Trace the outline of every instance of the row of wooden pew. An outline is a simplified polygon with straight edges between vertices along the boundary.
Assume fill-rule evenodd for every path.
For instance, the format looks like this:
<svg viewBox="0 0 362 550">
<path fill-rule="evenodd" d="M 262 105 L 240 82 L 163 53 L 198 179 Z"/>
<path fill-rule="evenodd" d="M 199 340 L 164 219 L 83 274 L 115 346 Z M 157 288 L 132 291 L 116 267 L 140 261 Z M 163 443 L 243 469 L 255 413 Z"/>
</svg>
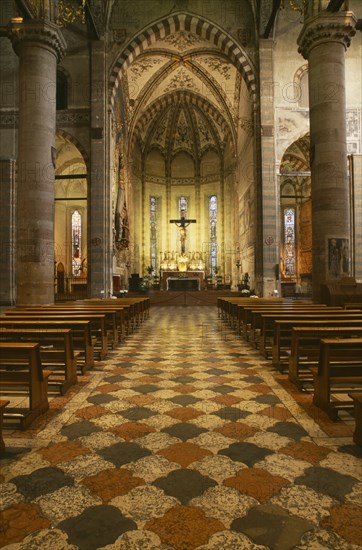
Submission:
<svg viewBox="0 0 362 550">
<path fill-rule="evenodd" d="M 49 409 L 48 394 L 54 392 L 64 394 L 78 381 L 77 374 L 84 374 L 95 365 L 95 360 L 101 360 L 107 357 L 109 351 L 121 345 L 126 336 L 130 334 L 149 317 L 150 301 L 148 297 L 101 300 L 85 300 L 38 307 L 20 307 L 6 310 L 0 319 L 0 451 L 4 449 L 1 427 L 4 421 L 19 424 L 23 428 L 27 428 L 33 420 Z M 15 396 L 27 404 L 23 407 L 11 406 Z"/>
<path fill-rule="evenodd" d="M 273 366 L 283 372 L 287 371 L 289 380 L 301 390 L 313 389 L 313 403 L 329 415 L 330 419 L 337 420 L 339 410 L 354 407 L 356 422 L 354 441 L 362 446 L 362 417 L 361 412 L 362 392 L 362 312 L 361 308 L 330 307 L 308 301 L 291 300 L 276 298 L 234 298 L 224 297 L 218 299 L 218 316 L 255 348 L 266 358 L 271 360 Z M 332 397 L 339 392 L 347 397 L 343 400 Z"/>
</svg>

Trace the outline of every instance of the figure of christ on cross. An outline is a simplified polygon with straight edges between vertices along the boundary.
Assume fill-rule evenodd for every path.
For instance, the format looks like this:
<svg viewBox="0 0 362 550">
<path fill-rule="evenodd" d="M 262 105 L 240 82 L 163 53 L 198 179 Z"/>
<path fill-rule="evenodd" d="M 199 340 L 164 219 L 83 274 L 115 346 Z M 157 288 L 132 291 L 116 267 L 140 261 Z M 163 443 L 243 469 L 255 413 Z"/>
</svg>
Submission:
<svg viewBox="0 0 362 550">
<path fill-rule="evenodd" d="M 180 235 L 181 251 L 181 255 L 185 255 L 186 245 L 186 238 L 187 234 L 186 229 L 191 223 L 196 223 L 196 219 L 187 219 L 185 215 L 186 214 L 184 210 L 181 210 L 180 215 L 180 219 L 174 219 L 170 220 L 170 223 L 175 223 L 176 226 L 180 228 Z"/>
</svg>

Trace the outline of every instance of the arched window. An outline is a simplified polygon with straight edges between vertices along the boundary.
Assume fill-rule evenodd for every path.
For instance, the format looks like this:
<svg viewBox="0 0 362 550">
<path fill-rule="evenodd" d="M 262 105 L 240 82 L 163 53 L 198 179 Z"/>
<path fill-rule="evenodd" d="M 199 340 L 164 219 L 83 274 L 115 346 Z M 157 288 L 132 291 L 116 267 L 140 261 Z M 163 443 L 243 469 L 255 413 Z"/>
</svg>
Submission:
<svg viewBox="0 0 362 550">
<path fill-rule="evenodd" d="M 179 216 L 182 217 L 187 217 L 187 198 L 183 196 L 182 195 L 179 199 Z"/>
<path fill-rule="evenodd" d="M 68 80 L 66 75 L 62 71 L 58 70 L 57 72 L 56 91 L 56 110 L 63 110 L 68 108 Z"/>
<path fill-rule="evenodd" d="M 284 271 L 286 277 L 294 277 L 296 272 L 295 267 L 296 262 L 295 259 L 295 208 L 285 208 L 284 211 Z"/>
<path fill-rule="evenodd" d="M 71 220 L 72 244 L 72 276 L 81 276 L 82 255 L 81 248 L 82 229 L 81 225 L 82 220 L 80 212 L 77 210 L 75 210 L 72 215 Z"/>
<path fill-rule="evenodd" d="M 210 243 L 210 270 L 212 274 L 217 266 L 217 199 L 216 195 L 212 195 L 209 199 L 209 221 Z"/>
<path fill-rule="evenodd" d="M 150 199 L 150 264 L 153 268 L 155 273 L 157 270 L 157 199 L 155 196 L 151 196 Z"/>
</svg>

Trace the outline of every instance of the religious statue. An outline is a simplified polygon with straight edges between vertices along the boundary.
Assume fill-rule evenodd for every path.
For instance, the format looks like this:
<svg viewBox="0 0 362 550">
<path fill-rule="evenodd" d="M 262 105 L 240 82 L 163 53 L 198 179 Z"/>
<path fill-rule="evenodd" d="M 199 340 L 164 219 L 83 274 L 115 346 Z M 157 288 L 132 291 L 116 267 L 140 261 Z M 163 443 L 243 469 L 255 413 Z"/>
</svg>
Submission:
<svg viewBox="0 0 362 550">
<path fill-rule="evenodd" d="M 170 220 L 170 223 L 175 223 L 176 226 L 180 228 L 180 239 L 181 251 L 181 255 L 185 254 L 186 250 L 186 240 L 187 234 L 186 229 L 190 223 L 196 223 L 196 219 L 186 219 L 186 214 L 185 210 L 181 210 L 180 217 L 180 219 L 176 219 Z"/>
<path fill-rule="evenodd" d="M 181 249 L 181 253 L 182 255 L 185 254 L 186 235 L 186 227 L 182 226 L 180 228 L 180 237 Z"/>
<path fill-rule="evenodd" d="M 189 269 L 191 270 L 198 271 L 202 271 L 205 269 L 205 265 L 201 255 L 200 252 L 197 251 L 192 253 L 192 256 L 189 265 Z"/>
<path fill-rule="evenodd" d="M 178 270 L 181 272 L 185 272 L 187 271 L 188 263 L 189 259 L 187 255 L 183 253 L 178 258 Z"/>
</svg>

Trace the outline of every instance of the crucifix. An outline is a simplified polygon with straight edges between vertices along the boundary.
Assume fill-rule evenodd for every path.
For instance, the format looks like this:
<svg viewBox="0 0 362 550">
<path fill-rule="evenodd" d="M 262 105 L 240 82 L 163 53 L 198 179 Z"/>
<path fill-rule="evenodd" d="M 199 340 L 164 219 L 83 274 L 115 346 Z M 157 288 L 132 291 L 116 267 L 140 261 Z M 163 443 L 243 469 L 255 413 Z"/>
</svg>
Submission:
<svg viewBox="0 0 362 550">
<path fill-rule="evenodd" d="M 170 220 L 170 223 L 175 223 L 176 226 L 180 228 L 181 255 L 185 254 L 186 232 L 186 228 L 192 223 L 196 223 L 196 219 L 187 219 L 185 210 L 181 210 L 180 215 L 180 219 L 174 219 Z"/>
</svg>

